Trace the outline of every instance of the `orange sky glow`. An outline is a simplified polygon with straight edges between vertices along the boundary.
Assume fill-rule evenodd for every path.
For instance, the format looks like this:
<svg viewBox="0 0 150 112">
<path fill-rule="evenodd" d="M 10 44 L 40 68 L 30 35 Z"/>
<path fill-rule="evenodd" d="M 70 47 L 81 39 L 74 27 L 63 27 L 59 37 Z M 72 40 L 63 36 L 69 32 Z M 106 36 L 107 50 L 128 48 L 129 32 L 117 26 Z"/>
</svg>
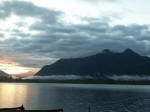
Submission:
<svg viewBox="0 0 150 112">
<path fill-rule="evenodd" d="M 0 70 L 1 70 L 11 75 L 15 75 L 18 74 L 16 75 L 20 74 L 21 75 L 22 74 L 29 73 L 33 72 L 31 73 L 38 71 L 39 69 L 39 68 L 25 67 L 20 65 L 20 64 L 7 59 L 3 59 L 5 60 L 0 60 Z"/>
</svg>

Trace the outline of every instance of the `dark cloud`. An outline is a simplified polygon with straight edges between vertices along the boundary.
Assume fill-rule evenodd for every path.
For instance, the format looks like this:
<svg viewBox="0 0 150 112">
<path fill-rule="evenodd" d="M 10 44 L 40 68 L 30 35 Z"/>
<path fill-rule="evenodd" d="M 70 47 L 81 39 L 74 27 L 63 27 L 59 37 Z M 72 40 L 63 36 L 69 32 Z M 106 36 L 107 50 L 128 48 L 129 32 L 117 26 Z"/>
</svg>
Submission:
<svg viewBox="0 0 150 112">
<path fill-rule="evenodd" d="M 114 51 L 121 51 L 127 48 L 130 48 L 143 55 L 150 55 L 150 47 L 149 49 L 150 42 L 150 38 L 149 33 L 150 35 L 149 25 L 141 25 L 135 24 L 126 26 L 124 25 L 120 25 L 110 26 L 108 17 L 107 21 L 101 18 L 93 19 L 95 18 L 85 18 L 82 20 L 87 22 L 87 24 L 65 24 L 65 22 L 60 22 L 60 18 L 58 18 L 61 13 L 57 11 L 49 10 L 48 9 L 39 7 L 31 3 L 27 2 L 20 2 L 16 1 L 12 2 L 5 2 L 0 8 L 7 13 L 2 17 L 4 18 L 9 17 L 11 13 L 23 17 L 31 17 L 40 19 L 30 26 L 27 27 L 30 32 L 26 33 L 20 30 L 20 27 L 22 27 L 22 23 L 17 23 L 19 29 L 13 29 L 9 38 L 5 39 L 4 41 L 0 41 L 0 44 L 8 47 L 3 47 L 3 50 L 10 52 L 15 52 L 25 53 L 31 55 L 21 58 L 15 58 L 14 60 L 20 63 L 25 66 L 35 66 L 33 67 L 40 66 L 50 63 L 51 60 L 48 58 L 51 58 L 55 60 L 60 58 L 64 58 L 77 57 L 91 55 L 97 53 L 106 48 L 111 49 Z M 33 31 L 39 32 L 35 34 L 29 33 Z M 41 56 L 45 58 L 42 59 L 36 56 Z M 24 28 L 25 27 L 23 23 Z"/>
<path fill-rule="evenodd" d="M 61 16 L 61 12 L 60 11 L 50 10 L 47 9 L 42 7 L 37 6 L 30 2 L 18 1 L 15 0 L 11 2 L 7 1 L 3 2 L 4 3 L 0 5 L 0 18 L 6 18 L 10 16 L 12 15 L 10 14 L 14 14 L 22 17 L 32 17 L 36 19 L 39 19 L 45 22 L 45 23 L 49 23 L 54 24 L 52 23 L 57 23 L 57 20 L 59 19 L 57 19 L 60 14 Z"/>
<path fill-rule="evenodd" d="M 12 50 L 16 50 L 22 52 L 30 53 L 34 53 L 39 55 L 43 55 L 55 58 L 59 58 L 74 57 L 86 55 L 88 55 L 99 52 L 103 49 L 108 48 L 117 51 L 121 51 L 126 48 L 131 48 L 140 53 L 146 54 L 149 55 L 149 54 L 150 53 L 145 50 L 146 46 L 147 46 L 144 41 L 149 42 L 148 35 L 146 34 L 150 33 L 148 26 L 144 25 L 138 25 L 136 24 L 127 26 L 121 25 L 111 26 L 106 23 L 99 23 L 95 24 L 95 23 L 89 21 L 89 24 L 81 25 L 71 25 L 67 26 L 63 25 L 54 26 L 48 29 L 42 30 L 37 30 L 43 32 L 40 34 L 34 35 L 33 34 L 31 39 L 25 39 L 25 38 L 20 40 L 16 39 L 8 39 L 7 41 L 8 43 L 12 42 L 12 44 L 10 44 Z M 33 31 L 38 29 L 36 28 L 31 27 Z M 59 30 L 56 29 L 59 28 Z"/>
<path fill-rule="evenodd" d="M 3 33 L 0 33 L 0 38 L 1 38 L 5 35 Z"/>
</svg>

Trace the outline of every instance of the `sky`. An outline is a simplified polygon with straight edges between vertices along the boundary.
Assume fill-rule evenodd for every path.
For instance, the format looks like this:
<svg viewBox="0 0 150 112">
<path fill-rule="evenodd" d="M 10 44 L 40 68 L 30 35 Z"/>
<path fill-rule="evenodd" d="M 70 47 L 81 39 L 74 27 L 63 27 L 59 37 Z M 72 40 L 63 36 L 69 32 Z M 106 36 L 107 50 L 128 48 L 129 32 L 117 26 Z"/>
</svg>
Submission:
<svg viewBox="0 0 150 112">
<path fill-rule="evenodd" d="M 149 3 L 150 5 L 150 0 L 1 0 L 0 3 L 0 66 L 0 70 L 10 74 L 24 74 L 26 75 L 33 74 L 39 70 L 42 66 L 50 64 L 61 58 L 67 58 L 82 57 L 90 55 L 101 52 L 104 49 L 109 49 L 116 52 L 122 52 L 125 48 L 130 48 L 141 55 L 150 56 L 150 10 Z"/>
</svg>

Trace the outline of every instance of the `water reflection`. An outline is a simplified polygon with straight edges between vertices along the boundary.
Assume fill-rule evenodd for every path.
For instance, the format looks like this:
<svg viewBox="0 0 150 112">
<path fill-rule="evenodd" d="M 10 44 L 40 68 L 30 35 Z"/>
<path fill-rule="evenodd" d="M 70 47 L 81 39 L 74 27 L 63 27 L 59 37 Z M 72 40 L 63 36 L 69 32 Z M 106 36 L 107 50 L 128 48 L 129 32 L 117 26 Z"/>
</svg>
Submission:
<svg viewBox="0 0 150 112">
<path fill-rule="evenodd" d="M 27 95 L 28 90 L 28 86 L 24 85 L 4 84 L 0 84 L 0 105 L 1 109 L 3 107 L 8 107 L 19 106 L 23 104 L 24 103 L 25 103 Z"/>
<path fill-rule="evenodd" d="M 150 110 L 150 86 L 118 85 L 94 85 L 72 84 L 39 84 L 41 83 L 36 84 L 32 83 L 33 84 L 26 84 L 28 83 L 23 84 L 1 83 L 0 86 L 0 107 L 12 107 L 19 106 L 23 104 L 24 104 L 25 108 L 28 109 L 50 109 L 63 108 L 65 112 L 83 112 L 87 111 L 88 106 L 90 103 L 92 112 L 129 112 L 127 111 L 134 112 L 149 112 Z"/>
</svg>

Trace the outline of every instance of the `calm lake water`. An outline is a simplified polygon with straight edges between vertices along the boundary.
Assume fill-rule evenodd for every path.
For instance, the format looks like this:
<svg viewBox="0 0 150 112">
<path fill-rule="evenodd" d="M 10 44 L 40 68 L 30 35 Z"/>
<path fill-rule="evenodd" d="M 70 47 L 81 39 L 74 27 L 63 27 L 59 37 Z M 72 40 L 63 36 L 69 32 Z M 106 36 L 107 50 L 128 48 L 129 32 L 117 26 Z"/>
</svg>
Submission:
<svg viewBox="0 0 150 112">
<path fill-rule="evenodd" d="M 37 84 L 33 83 L 27 84 L 29 83 L 0 83 L 0 107 L 12 107 L 19 106 L 23 104 L 24 104 L 25 108 L 28 109 L 50 109 L 63 108 L 65 112 L 87 112 L 88 106 L 89 105 L 91 105 L 91 112 L 150 112 L 150 86 L 146 85 L 140 85 L 142 86 L 136 85 L 112 85 L 90 84 L 51 84 L 45 83 L 43 84 L 39 83 Z"/>
</svg>

